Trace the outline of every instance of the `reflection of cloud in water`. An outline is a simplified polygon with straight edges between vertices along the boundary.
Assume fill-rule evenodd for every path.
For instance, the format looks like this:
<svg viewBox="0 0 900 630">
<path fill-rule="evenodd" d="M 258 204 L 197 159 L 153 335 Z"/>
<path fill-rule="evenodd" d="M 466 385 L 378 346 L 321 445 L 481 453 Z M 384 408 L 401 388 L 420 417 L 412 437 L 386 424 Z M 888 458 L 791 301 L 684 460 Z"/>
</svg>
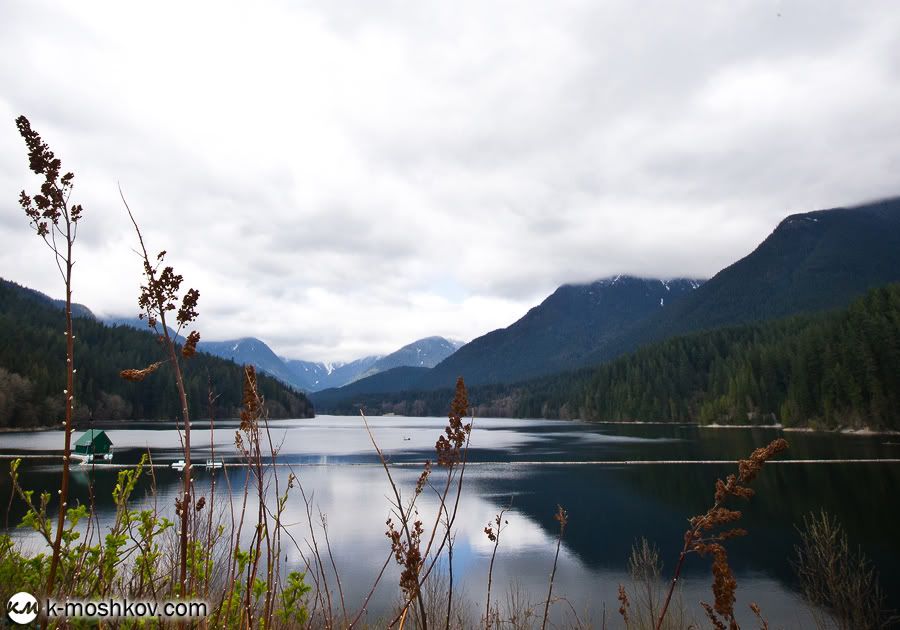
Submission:
<svg viewBox="0 0 900 630">
<path fill-rule="evenodd" d="M 320 510 L 327 515 L 329 536 L 345 588 L 363 597 L 391 549 L 384 533 L 393 495 L 383 471 L 375 467 L 301 468 L 298 475 L 313 505 L 313 519 L 319 544 L 323 545 L 318 516 Z M 482 529 L 508 501 L 508 496 L 494 502 L 474 491 L 472 486 L 464 486 L 455 527 L 454 576 L 462 584 L 471 580 L 480 580 L 493 549 Z M 510 525 L 503 531 L 500 556 L 542 559 L 553 550 L 553 542 L 535 521 L 513 509 L 505 516 Z M 290 502 L 284 520 L 291 524 L 292 535 L 299 540 L 311 538 L 303 506 L 299 498 Z M 426 525 L 426 541 L 439 506 L 434 490 L 428 489 L 415 502 L 418 516 Z M 417 468 L 391 470 L 405 501 L 410 500 L 419 472 Z M 392 559 L 390 573 L 379 588 L 381 605 L 386 605 L 396 593 L 396 568 Z M 582 564 L 564 548 L 561 560 L 585 579 L 589 579 Z M 443 489 L 444 471 L 436 468 L 432 474 L 432 484 L 437 490 Z M 528 571 L 546 574 L 545 567 L 531 566 L 529 561 Z M 287 554 L 294 562 L 300 562 L 299 552 L 293 550 Z M 471 471 L 466 474 L 474 482 L 479 474 Z M 442 532 L 438 527 L 438 543 Z"/>
<path fill-rule="evenodd" d="M 328 515 L 329 531 L 332 540 L 370 549 L 381 547 L 387 552 L 389 546 L 384 530 L 393 494 L 382 469 L 375 467 L 357 467 L 307 468 L 299 467 L 296 471 L 313 505 L 315 515 L 319 510 Z M 464 486 L 457 523 L 457 545 L 467 545 L 478 553 L 489 552 L 488 541 L 482 529 L 508 500 L 499 498 L 496 503 Z M 539 526 L 522 514 L 512 510 L 508 519 L 513 519 L 509 530 L 504 532 L 504 546 L 508 544 L 513 548 L 545 545 L 548 539 Z M 435 490 L 442 490 L 446 478 L 442 469 L 435 468 L 430 479 L 434 489 L 427 488 L 415 503 L 419 516 L 425 523 L 432 523 L 439 506 Z M 410 500 L 420 471 L 412 469 L 392 469 L 392 474 L 401 491 L 404 501 Z M 297 500 L 289 504 L 290 513 L 285 517 L 287 522 L 303 522 L 304 535 L 309 533 L 302 503 L 297 492 Z M 466 474 L 474 480 L 476 474 L 470 471 Z"/>
<path fill-rule="evenodd" d="M 499 553 L 513 551 L 519 553 L 543 549 L 553 543 L 542 528 L 525 515 L 512 508 L 504 514 L 503 518 L 508 524 L 503 526 L 503 530 L 501 534 L 501 547 Z M 494 544 L 485 535 L 483 529 L 489 522 L 496 528 L 494 521 L 496 515 L 502 507 L 498 505 L 487 510 L 491 515 L 485 520 L 478 531 L 465 529 L 467 541 L 471 549 L 476 553 L 489 556 L 492 552 Z"/>
</svg>

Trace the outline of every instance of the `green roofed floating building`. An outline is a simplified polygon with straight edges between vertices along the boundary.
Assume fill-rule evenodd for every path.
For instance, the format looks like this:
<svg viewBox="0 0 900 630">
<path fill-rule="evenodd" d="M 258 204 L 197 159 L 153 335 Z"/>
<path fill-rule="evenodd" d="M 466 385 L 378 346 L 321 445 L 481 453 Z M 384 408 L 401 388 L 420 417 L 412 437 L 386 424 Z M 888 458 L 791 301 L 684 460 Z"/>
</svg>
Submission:
<svg viewBox="0 0 900 630">
<path fill-rule="evenodd" d="M 83 463 L 92 462 L 98 460 L 112 460 L 113 455 L 112 448 L 112 443 L 105 431 L 91 429 L 82 434 L 76 441 L 73 456 L 83 459 Z"/>
</svg>

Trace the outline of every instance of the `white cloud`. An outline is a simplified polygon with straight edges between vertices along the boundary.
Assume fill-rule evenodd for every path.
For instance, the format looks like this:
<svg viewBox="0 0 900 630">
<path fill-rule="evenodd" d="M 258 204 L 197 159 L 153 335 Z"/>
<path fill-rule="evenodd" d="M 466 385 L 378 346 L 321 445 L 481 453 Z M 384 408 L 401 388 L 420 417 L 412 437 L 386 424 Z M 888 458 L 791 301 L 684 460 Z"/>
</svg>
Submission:
<svg viewBox="0 0 900 630">
<path fill-rule="evenodd" d="M 389 351 L 418 337 L 436 334 L 468 339 L 510 323 L 560 284 L 622 272 L 661 276 L 708 276 L 750 251 L 785 214 L 895 194 L 900 145 L 895 113 L 900 105 L 900 16 L 891 2 L 867 3 L 704 2 L 677 8 L 668 3 L 588 2 L 410 3 L 340 1 L 325 3 L 159 3 L 150 10 L 126 3 L 7 3 L 0 35 L 0 85 L 0 275 L 56 295 L 61 293 L 55 269 L 15 204 L 19 190 L 36 186 L 12 120 L 24 112 L 76 176 L 76 194 L 87 210 L 77 249 L 76 298 L 103 313 L 133 312 L 140 268 L 130 248 L 135 243 L 116 188 L 120 181 L 153 249 L 168 249 L 170 260 L 201 293 L 202 330 L 206 339 L 251 335 L 268 341 L 280 354 L 310 359 L 343 359 Z"/>
</svg>

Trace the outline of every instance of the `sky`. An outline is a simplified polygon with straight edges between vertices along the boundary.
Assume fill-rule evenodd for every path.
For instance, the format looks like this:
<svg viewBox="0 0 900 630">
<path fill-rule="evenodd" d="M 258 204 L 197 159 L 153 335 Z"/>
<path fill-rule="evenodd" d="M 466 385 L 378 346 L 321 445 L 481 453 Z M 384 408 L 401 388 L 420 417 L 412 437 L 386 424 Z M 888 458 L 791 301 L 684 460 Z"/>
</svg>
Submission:
<svg viewBox="0 0 900 630">
<path fill-rule="evenodd" d="M 103 316 L 136 315 L 141 269 L 136 239 L 118 191 L 120 185 L 152 251 L 167 250 L 167 259 L 200 294 L 198 329 L 207 341 L 257 336 L 284 357 L 337 362 L 391 351 L 422 336 L 440 335 L 465 341 L 512 323 L 559 286 L 614 275 L 706 278 L 747 254 L 789 213 L 854 204 L 900 193 L 900 14 L 893 0 L 865 2 L 735 0 L 685 3 L 581 0 L 234 2 L 66 2 L 0 0 L 0 258 L 0 276 L 61 298 L 64 289 L 50 253 L 28 226 L 17 195 L 38 190 L 13 120 L 23 113 L 76 177 L 73 200 L 85 206 L 75 250 L 74 299 Z"/>
</svg>

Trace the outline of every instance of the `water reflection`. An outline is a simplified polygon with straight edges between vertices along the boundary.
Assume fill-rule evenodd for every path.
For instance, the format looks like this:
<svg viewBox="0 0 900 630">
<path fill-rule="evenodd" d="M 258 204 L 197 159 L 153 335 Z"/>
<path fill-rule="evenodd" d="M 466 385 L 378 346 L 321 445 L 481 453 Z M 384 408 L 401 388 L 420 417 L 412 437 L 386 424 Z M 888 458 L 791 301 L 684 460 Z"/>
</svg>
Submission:
<svg viewBox="0 0 900 630">
<path fill-rule="evenodd" d="M 624 565 L 633 541 L 643 535 L 658 545 L 669 570 L 679 550 L 687 518 L 709 506 L 715 478 L 732 472 L 733 465 L 577 465 L 589 461 L 737 459 L 778 435 L 773 429 L 702 430 L 692 426 L 640 425 L 591 425 L 587 423 L 477 419 L 454 551 L 454 577 L 474 605 L 483 597 L 491 545 L 481 530 L 501 507 L 511 505 L 494 574 L 499 585 L 517 582 L 538 601 L 543 595 L 553 558 L 556 523 L 552 518 L 557 502 L 565 505 L 570 515 L 555 588 L 576 603 L 579 612 L 589 605 L 599 619 L 604 601 L 612 611 L 618 583 L 628 583 Z M 730 557 L 738 577 L 738 604 L 759 601 L 771 622 L 788 627 L 806 626 L 805 609 L 798 599 L 788 560 L 798 539 L 794 526 L 807 512 L 824 508 L 840 517 L 851 538 L 875 560 L 887 592 L 896 598 L 900 588 L 900 541 L 895 534 L 900 467 L 896 464 L 806 464 L 768 466 L 754 484 L 759 494 L 745 508 L 744 524 L 751 536 L 732 543 Z M 281 446 L 280 460 L 292 465 L 317 511 L 327 515 L 328 529 L 348 601 L 362 601 L 390 549 L 384 534 L 390 488 L 358 418 L 329 417 L 273 423 L 273 441 Z M 372 421 L 376 438 L 395 466 L 392 472 L 408 497 L 420 472 L 416 463 L 428 458 L 445 420 L 430 418 L 383 418 Z M 791 458 L 896 458 L 898 449 L 879 437 L 789 434 Z M 119 462 L 135 462 L 148 447 L 156 463 L 168 463 L 180 457 L 175 430 L 131 425 L 108 428 Z M 92 480 L 101 518 L 110 519 L 115 470 L 80 467 L 73 475 L 73 498 L 87 503 Z M 171 513 L 181 476 L 162 466 L 144 479 L 136 495 L 139 505 L 154 502 Z M 302 501 L 296 494 L 284 518 L 300 546 L 285 549 L 292 569 L 302 565 L 310 534 Z M 60 433 L 3 435 L 0 452 L 42 454 L 57 449 Z M 53 490 L 58 486 L 59 466 L 35 458 L 22 465 L 22 480 L 29 488 Z M 710 600 L 708 565 L 694 557 L 686 566 L 685 601 Z M 397 573 L 393 565 L 369 607 L 376 615 L 395 601 Z M 232 462 L 234 425 L 221 423 L 214 433 L 216 454 Z M 225 494 L 226 478 L 233 488 L 243 488 L 243 469 L 231 467 L 215 473 L 220 497 Z M 197 494 L 209 493 L 212 472 L 196 470 Z M 207 442 L 195 458 L 205 460 L 210 433 L 205 427 L 192 435 L 194 444 Z M 432 494 L 425 493 L 419 508 L 425 519 L 438 508 Z M 0 477 L 0 501 L 9 495 L 8 477 Z M 13 523 L 22 517 L 18 501 L 8 516 Z M 280 468 L 279 481 L 284 485 L 289 468 Z M 575 463 L 534 465 L 526 462 L 553 462 L 561 460 Z M 239 511 L 240 496 L 230 498 Z"/>
</svg>

